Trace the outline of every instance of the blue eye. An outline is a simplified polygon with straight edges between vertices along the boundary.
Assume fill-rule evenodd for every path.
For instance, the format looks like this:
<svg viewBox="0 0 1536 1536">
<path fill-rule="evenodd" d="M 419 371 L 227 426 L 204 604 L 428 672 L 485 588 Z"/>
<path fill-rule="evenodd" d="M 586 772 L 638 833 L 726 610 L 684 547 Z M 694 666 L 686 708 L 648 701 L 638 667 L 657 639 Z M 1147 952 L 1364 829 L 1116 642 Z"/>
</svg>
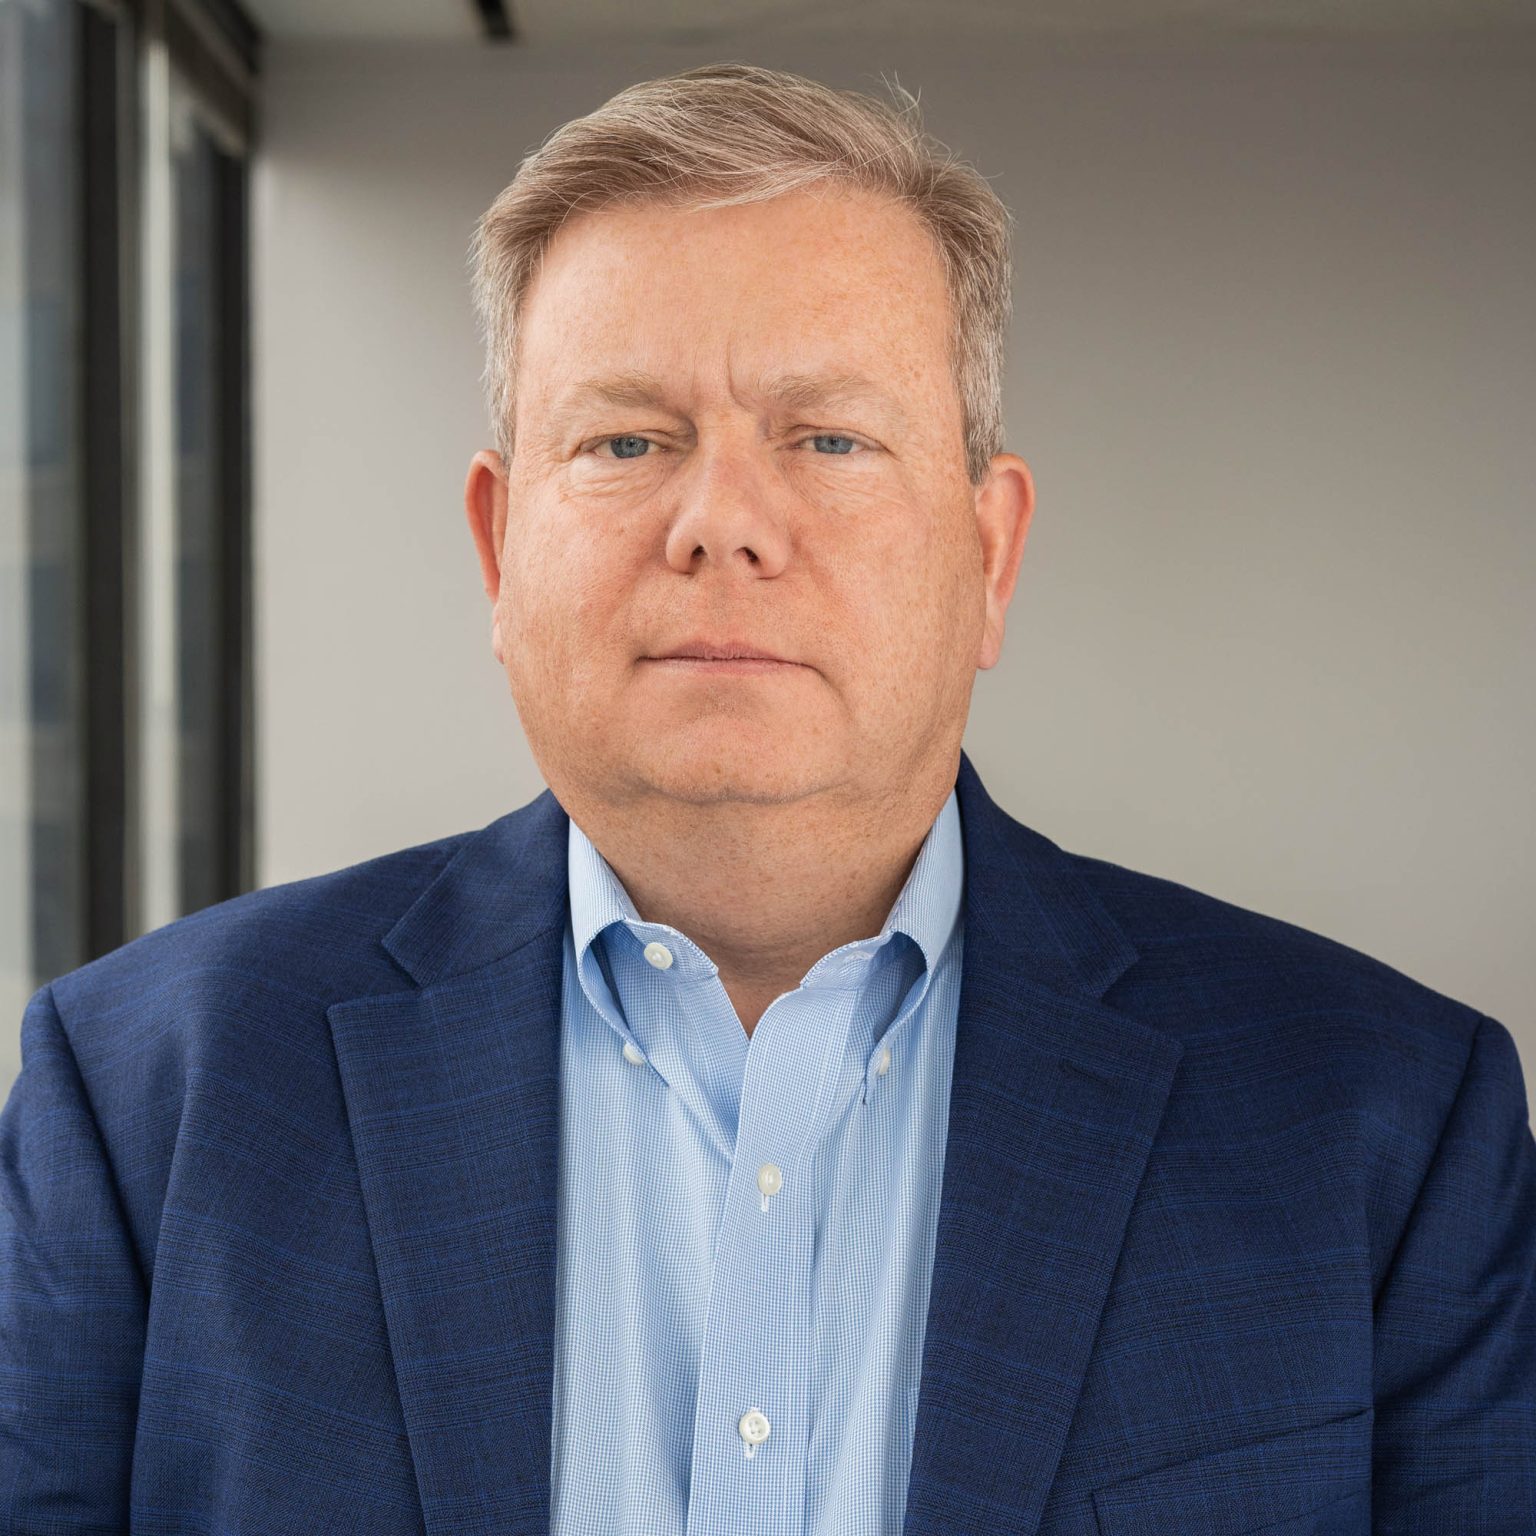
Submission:
<svg viewBox="0 0 1536 1536">
<path fill-rule="evenodd" d="M 642 457 L 650 444 L 650 440 L 636 435 L 622 435 L 603 440 L 605 443 L 624 446 L 615 448 L 614 457 L 624 459 Z"/>
<path fill-rule="evenodd" d="M 856 445 L 853 439 L 845 435 L 828 433 L 813 434 L 807 441 L 818 442 L 832 442 L 847 445 L 831 451 L 837 454 L 846 454 Z"/>
</svg>

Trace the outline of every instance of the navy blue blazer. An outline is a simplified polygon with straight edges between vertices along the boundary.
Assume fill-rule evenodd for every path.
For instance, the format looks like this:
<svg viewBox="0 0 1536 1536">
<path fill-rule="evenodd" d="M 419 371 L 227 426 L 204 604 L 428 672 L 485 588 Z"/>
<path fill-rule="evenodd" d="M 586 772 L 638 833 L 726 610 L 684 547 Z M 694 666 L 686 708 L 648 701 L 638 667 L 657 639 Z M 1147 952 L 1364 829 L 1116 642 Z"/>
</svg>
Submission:
<svg viewBox="0 0 1536 1536">
<path fill-rule="evenodd" d="M 1536 1531 L 1536 1157 L 1518 1052 L 1506 1027 L 1339 943 L 1171 882 L 1063 850 L 994 805 L 963 754 L 957 782 L 967 864 L 964 959 L 946 1157 L 905 1524 L 905 1536 L 1529 1536 Z M 488 826 L 228 901 L 173 922 L 42 987 L 23 1016 L 23 1068 L 0 1117 L 0 1531 L 248 1536 L 543 1536 L 549 1522 L 560 961 L 566 912 L 566 815 L 549 791 Z"/>
</svg>

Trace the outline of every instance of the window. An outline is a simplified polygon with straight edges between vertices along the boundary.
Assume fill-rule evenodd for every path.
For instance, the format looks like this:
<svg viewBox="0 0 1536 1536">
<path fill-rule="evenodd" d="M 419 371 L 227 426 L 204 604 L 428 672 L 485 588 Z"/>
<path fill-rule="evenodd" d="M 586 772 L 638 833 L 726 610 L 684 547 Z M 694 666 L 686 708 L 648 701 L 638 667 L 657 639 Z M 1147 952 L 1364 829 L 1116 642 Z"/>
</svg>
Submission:
<svg viewBox="0 0 1536 1536">
<path fill-rule="evenodd" d="M 35 987 L 149 929 L 253 885 L 247 169 L 253 143 L 257 34 L 229 0 L 0 0 L 0 1000 L 13 1024 L 0 1065 L 4 1087 L 20 1067 L 14 1024 Z"/>
</svg>

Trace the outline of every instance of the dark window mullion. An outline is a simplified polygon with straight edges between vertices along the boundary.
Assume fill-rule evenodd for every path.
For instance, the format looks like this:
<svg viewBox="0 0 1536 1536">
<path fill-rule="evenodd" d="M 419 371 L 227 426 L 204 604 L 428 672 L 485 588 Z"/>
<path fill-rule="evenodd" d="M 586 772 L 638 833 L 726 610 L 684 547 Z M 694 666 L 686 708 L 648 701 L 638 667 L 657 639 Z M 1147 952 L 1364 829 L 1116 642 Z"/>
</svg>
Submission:
<svg viewBox="0 0 1536 1536">
<path fill-rule="evenodd" d="M 126 632 L 123 406 L 118 58 L 117 23 L 90 4 L 76 5 L 79 84 L 80 289 L 82 298 L 81 443 L 82 666 L 84 670 L 83 945 L 88 958 L 122 945 L 127 936 L 125 867 L 127 715 L 124 671 L 129 642 Z"/>
<path fill-rule="evenodd" d="M 219 667 L 218 778 L 221 789 L 218 808 L 218 881 L 221 898 L 236 895 L 253 885 L 253 796 L 250 471 L 248 163 L 220 153 L 215 158 L 216 319 L 219 337 L 217 411 L 219 530 L 217 558 L 220 586 L 218 609 L 220 663 Z"/>
</svg>

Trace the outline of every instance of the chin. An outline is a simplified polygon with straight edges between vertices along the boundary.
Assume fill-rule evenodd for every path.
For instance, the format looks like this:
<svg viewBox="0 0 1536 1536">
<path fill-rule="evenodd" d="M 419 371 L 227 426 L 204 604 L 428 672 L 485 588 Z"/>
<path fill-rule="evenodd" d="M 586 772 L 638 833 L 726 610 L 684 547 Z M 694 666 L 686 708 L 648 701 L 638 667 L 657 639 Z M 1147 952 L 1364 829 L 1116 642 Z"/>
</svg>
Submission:
<svg viewBox="0 0 1536 1536">
<path fill-rule="evenodd" d="M 665 739 L 652 736 L 639 751 L 634 764 L 636 775 L 664 794 L 701 805 L 726 801 L 771 804 L 797 800 L 823 787 L 835 775 L 816 742 L 802 733 L 773 733 L 762 726 L 717 718 L 712 721 L 698 721 Z"/>
</svg>

